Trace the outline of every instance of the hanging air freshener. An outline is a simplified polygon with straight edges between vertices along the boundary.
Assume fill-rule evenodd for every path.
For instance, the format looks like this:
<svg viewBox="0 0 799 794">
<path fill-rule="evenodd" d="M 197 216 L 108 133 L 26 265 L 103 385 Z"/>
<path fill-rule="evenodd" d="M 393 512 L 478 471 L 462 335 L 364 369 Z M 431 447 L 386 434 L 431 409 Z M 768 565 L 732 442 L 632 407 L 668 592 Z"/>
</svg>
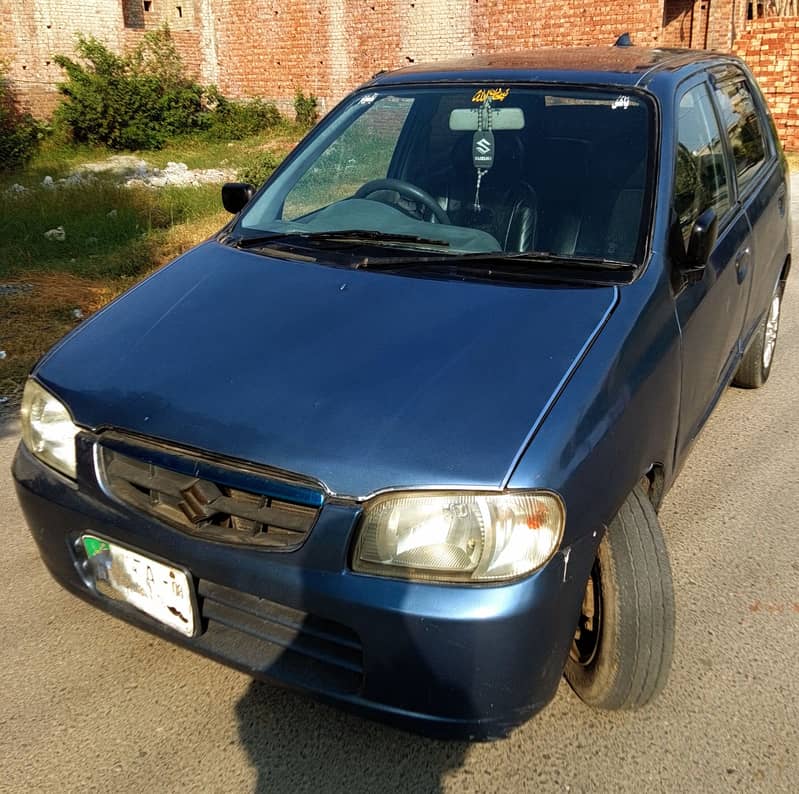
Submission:
<svg viewBox="0 0 799 794">
<path fill-rule="evenodd" d="M 492 129 L 491 100 L 487 98 L 483 104 L 478 110 L 478 127 L 473 136 L 472 154 L 473 162 L 477 175 L 474 208 L 477 213 L 481 212 L 480 199 L 480 187 L 483 177 L 494 163 L 495 141 Z"/>
<path fill-rule="evenodd" d="M 475 133 L 473 139 L 473 146 L 472 150 L 474 167 L 478 169 L 485 170 L 490 169 L 494 162 L 495 142 L 493 133 L 491 129 L 482 130 L 478 129 Z"/>
<path fill-rule="evenodd" d="M 494 162 L 495 142 L 492 129 L 493 125 L 491 99 L 486 99 L 482 106 L 478 109 L 478 127 L 474 134 L 472 152 L 474 168 L 485 171 L 491 168 Z"/>
</svg>

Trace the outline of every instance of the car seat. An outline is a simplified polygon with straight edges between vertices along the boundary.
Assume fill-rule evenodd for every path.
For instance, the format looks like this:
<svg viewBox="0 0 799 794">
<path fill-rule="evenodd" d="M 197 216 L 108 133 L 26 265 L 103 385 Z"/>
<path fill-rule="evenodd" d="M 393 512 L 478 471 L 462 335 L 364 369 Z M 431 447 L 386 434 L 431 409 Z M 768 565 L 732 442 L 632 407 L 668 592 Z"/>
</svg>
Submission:
<svg viewBox="0 0 799 794">
<path fill-rule="evenodd" d="M 495 237 L 505 252 L 522 252 L 530 250 L 535 238 L 538 216 L 538 198 L 536 192 L 525 177 L 525 155 L 523 143 L 517 134 L 498 130 L 495 134 L 495 160 L 493 166 L 484 173 L 480 181 L 479 210 L 475 204 L 477 193 L 477 173 L 472 160 L 472 133 L 462 134 L 452 147 L 451 166 L 444 190 L 439 192 L 439 203 L 448 212 L 453 224 L 482 229 Z"/>
<path fill-rule="evenodd" d="M 534 244 L 535 250 L 565 256 L 575 255 L 580 238 L 584 232 L 583 225 L 588 195 L 586 195 L 590 182 L 588 178 L 588 167 L 591 156 L 591 144 L 587 140 L 563 137 L 549 137 L 542 141 L 538 154 L 535 172 L 535 182 L 541 199 L 538 224 Z"/>
</svg>

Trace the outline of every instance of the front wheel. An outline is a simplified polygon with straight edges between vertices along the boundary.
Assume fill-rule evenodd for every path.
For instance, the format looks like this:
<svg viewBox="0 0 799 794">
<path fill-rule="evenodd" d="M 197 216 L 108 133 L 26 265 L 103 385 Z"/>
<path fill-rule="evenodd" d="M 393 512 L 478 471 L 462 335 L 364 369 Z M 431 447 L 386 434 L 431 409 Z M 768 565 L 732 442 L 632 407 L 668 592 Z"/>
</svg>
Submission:
<svg viewBox="0 0 799 794">
<path fill-rule="evenodd" d="M 579 697 L 589 705 L 606 709 L 632 709 L 646 704 L 664 687 L 670 670 L 674 641 L 675 611 L 671 571 L 661 528 L 653 506 L 641 488 L 637 487 L 628 497 L 603 538 L 585 591 L 581 615 L 565 670 L 566 679 Z"/>
<path fill-rule="evenodd" d="M 758 388 L 764 385 L 768 378 L 772 367 L 778 332 L 784 286 L 781 282 L 775 291 L 765 317 L 752 339 L 740 363 L 733 380 L 734 385 L 745 388 Z"/>
</svg>

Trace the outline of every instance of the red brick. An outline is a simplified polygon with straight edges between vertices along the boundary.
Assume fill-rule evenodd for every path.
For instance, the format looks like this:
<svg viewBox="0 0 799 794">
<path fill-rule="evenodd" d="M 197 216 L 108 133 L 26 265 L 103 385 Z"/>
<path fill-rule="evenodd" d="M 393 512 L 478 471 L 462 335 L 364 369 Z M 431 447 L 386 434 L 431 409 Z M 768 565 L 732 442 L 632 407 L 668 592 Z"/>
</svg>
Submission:
<svg viewBox="0 0 799 794">
<path fill-rule="evenodd" d="M 742 55 L 770 87 L 769 95 L 775 107 L 775 120 L 788 145 L 798 145 L 796 130 L 787 138 L 788 100 L 799 91 L 799 20 L 786 18 L 746 21 L 746 3 L 736 0 L 663 0 L 639 4 L 606 0 L 600 6 L 587 0 L 543 0 L 534 4 L 521 0 L 263 0 L 182 0 L 182 17 L 176 17 L 177 4 L 153 1 L 151 14 L 145 14 L 140 0 L 112 3 L 102 0 L 50 0 L 47 4 L 26 0 L 0 0 L 0 59 L 10 63 L 10 75 L 26 104 L 41 115 L 51 111 L 58 97 L 55 84 L 63 75 L 52 62 L 54 52 L 71 54 L 76 30 L 102 39 L 116 52 L 135 44 L 146 30 L 168 21 L 189 71 L 204 83 L 216 83 L 222 92 L 234 98 L 258 96 L 275 101 L 289 112 L 297 89 L 317 95 L 324 111 L 377 70 L 444 58 L 545 46 L 576 45 L 610 45 L 621 32 L 629 31 L 635 43 L 646 46 L 705 46 Z"/>
</svg>

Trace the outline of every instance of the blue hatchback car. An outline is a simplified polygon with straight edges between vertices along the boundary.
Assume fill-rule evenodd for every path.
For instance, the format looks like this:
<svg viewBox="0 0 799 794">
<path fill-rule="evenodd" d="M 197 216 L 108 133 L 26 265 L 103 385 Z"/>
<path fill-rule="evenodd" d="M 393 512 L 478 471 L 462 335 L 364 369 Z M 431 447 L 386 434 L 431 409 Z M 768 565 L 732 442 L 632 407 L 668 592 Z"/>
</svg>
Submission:
<svg viewBox="0 0 799 794">
<path fill-rule="evenodd" d="M 498 55 L 381 74 L 346 98 L 309 134 L 262 188 L 228 183 L 222 199 L 234 216 L 224 230 L 148 278 L 82 325 L 36 364 L 22 406 L 23 437 L 13 467 L 19 499 L 43 560 L 60 584 L 101 609 L 255 676 L 296 687 L 360 713 L 437 736 L 500 737 L 550 701 L 563 674 L 582 699 L 601 708 L 632 708 L 648 702 L 666 683 L 673 647 L 675 616 L 671 573 L 656 510 L 725 387 L 760 387 L 772 368 L 790 245 L 786 165 L 763 97 L 741 61 L 717 54 L 618 47 Z"/>
</svg>

